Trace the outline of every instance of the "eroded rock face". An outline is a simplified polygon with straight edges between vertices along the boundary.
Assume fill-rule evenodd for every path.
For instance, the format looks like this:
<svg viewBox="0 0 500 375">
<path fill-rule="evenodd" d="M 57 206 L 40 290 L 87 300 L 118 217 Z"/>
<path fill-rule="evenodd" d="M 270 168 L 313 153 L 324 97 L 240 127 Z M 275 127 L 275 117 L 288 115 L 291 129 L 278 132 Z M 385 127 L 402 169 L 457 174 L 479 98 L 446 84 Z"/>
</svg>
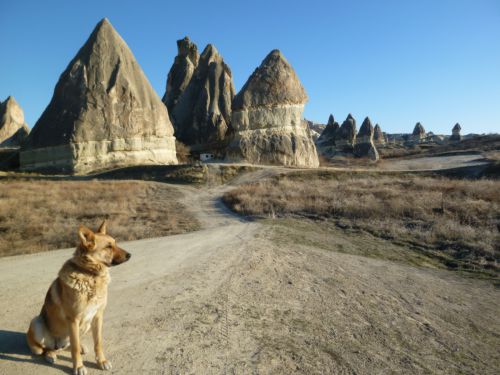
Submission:
<svg viewBox="0 0 500 375">
<path fill-rule="evenodd" d="M 318 146 L 319 145 L 330 146 L 335 146 L 335 140 L 337 136 L 340 126 L 335 120 L 332 114 L 330 114 L 327 125 L 321 134 L 317 141 Z"/>
<path fill-rule="evenodd" d="M 379 124 L 376 124 L 374 128 L 374 132 L 373 139 L 374 143 L 379 145 L 383 145 L 387 143 L 387 140 L 385 134 L 383 133 Z"/>
<path fill-rule="evenodd" d="M 108 21 L 104 18 L 96 27 L 85 44 L 79 51 L 62 74 L 57 84 L 51 101 L 34 127 L 20 155 L 21 170 L 53 169 L 71 173 L 85 173 L 96 170 L 133 165 L 160 164 L 176 164 L 175 140 L 167 109 L 151 86 L 127 45 Z"/>
<path fill-rule="evenodd" d="M 361 126 L 356 138 L 356 142 L 354 146 L 354 152 L 355 156 L 360 157 L 368 157 L 374 161 L 379 160 L 379 155 L 377 150 L 373 142 L 374 128 L 371 123 L 370 118 L 366 117 Z"/>
<path fill-rule="evenodd" d="M 459 123 L 456 123 L 452 130 L 452 134 L 450 138 L 450 141 L 459 141 L 461 140 L 461 136 L 460 131 L 461 133 L 461 127 Z"/>
<path fill-rule="evenodd" d="M 415 125 L 412 135 L 412 138 L 415 140 L 420 140 L 424 138 L 425 138 L 426 134 L 425 130 L 423 126 L 420 122 L 416 122 L 418 123 Z"/>
<path fill-rule="evenodd" d="M 175 58 L 174 62 L 168 74 L 165 94 L 162 100 L 167 107 L 170 115 L 179 98 L 185 90 L 190 82 L 199 61 L 199 55 L 197 47 L 194 43 L 189 40 L 187 36 L 177 41 L 178 54 Z"/>
<path fill-rule="evenodd" d="M 304 106 L 308 98 L 295 72 L 279 50 L 273 50 L 253 73 L 233 101 L 232 123 L 235 132 L 234 137 L 228 149 L 227 159 L 234 161 L 242 162 L 246 161 L 255 164 L 275 164 L 291 166 L 318 167 L 319 162 L 315 146 L 308 128 L 302 117 Z"/>
<path fill-rule="evenodd" d="M 25 140 L 29 133 L 29 129 L 24 120 L 24 112 L 15 99 L 10 95 L 4 102 L 0 102 L 0 147 L 19 147 Z"/>
<path fill-rule="evenodd" d="M 196 146 L 201 149 L 214 147 L 224 141 L 227 134 L 231 132 L 231 105 L 235 92 L 231 71 L 215 47 L 209 43 L 202 53 L 198 64 L 188 85 L 178 100 L 171 113 L 171 117 L 174 125 L 176 138 L 187 145 Z"/>
<path fill-rule="evenodd" d="M 355 118 L 350 114 L 348 114 L 347 118 L 342 124 L 338 131 L 335 139 L 335 143 L 336 147 L 339 151 L 346 152 L 352 152 L 356 141 L 356 134 L 357 130 Z"/>
</svg>

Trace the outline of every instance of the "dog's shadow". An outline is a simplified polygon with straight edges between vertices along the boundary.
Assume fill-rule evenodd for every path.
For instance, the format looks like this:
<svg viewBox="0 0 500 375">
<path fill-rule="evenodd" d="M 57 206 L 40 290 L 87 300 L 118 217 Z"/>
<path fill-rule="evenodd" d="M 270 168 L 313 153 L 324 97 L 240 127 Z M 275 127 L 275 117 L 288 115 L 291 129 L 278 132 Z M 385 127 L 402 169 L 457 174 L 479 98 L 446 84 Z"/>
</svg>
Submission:
<svg viewBox="0 0 500 375">
<path fill-rule="evenodd" d="M 58 353 L 58 361 L 65 361 L 62 363 L 48 364 L 42 356 L 33 355 L 29 349 L 26 340 L 26 334 L 23 332 L 19 332 L 4 330 L 0 329 L 0 360 L 18 362 L 27 362 L 55 368 L 69 374 L 73 374 L 72 367 L 71 354 L 67 352 Z M 97 365 L 88 361 L 84 361 L 85 366 L 89 368 L 98 369 Z"/>
</svg>

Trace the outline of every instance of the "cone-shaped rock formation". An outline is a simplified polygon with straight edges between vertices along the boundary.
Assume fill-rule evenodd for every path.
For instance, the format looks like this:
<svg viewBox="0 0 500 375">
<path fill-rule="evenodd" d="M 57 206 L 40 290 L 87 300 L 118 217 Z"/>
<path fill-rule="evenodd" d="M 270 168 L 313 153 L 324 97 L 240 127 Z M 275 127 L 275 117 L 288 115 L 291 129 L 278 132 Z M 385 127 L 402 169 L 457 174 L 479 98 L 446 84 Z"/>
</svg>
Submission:
<svg viewBox="0 0 500 375">
<path fill-rule="evenodd" d="M 452 130 L 452 134 L 450 138 L 450 141 L 459 141 L 461 140 L 461 136 L 460 131 L 461 133 L 461 127 L 459 123 L 456 123 Z"/>
<path fill-rule="evenodd" d="M 419 140 L 425 138 L 426 134 L 425 130 L 423 126 L 420 122 L 417 122 L 414 128 L 412 135 L 415 140 Z"/>
<path fill-rule="evenodd" d="M 342 124 L 337 133 L 336 139 L 335 143 L 338 150 L 344 152 L 352 152 L 354 146 L 356 142 L 356 134 L 357 130 L 355 118 L 350 114 L 348 114 L 347 118 Z"/>
<path fill-rule="evenodd" d="M 377 151 L 373 142 L 374 128 L 371 123 L 370 118 L 366 117 L 361 126 L 356 138 L 356 142 L 354 146 L 354 154 L 358 157 L 368 157 L 373 160 L 379 160 L 379 155 Z"/>
<path fill-rule="evenodd" d="M 308 97 L 294 70 L 279 50 L 273 50 L 253 73 L 233 101 L 232 123 L 235 133 L 234 138 L 228 149 L 228 159 L 235 161 L 245 161 L 256 164 L 274 164 L 309 167 L 317 167 L 319 163 L 318 156 L 308 128 L 302 120 L 303 109 Z"/>
<path fill-rule="evenodd" d="M 332 114 L 330 114 L 327 125 L 321 134 L 317 141 L 318 146 L 319 145 L 330 146 L 335 146 L 335 141 L 340 125 L 334 119 L 334 118 Z"/>
<path fill-rule="evenodd" d="M 199 55 L 197 47 L 194 43 L 189 40 L 187 36 L 177 41 L 178 54 L 175 58 L 174 62 L 168 74 L 166 90 L 165 94 L 162 100 L 167 107 L 170 115 L 179 98 L 187 87 L 199 62 Z"/>
<path fill-rule="evenodd" d="M 72 173 L 84 173 L 95 170 L 132 165 L 153 164 L 177 164 L 173 131 L 166 108 L 151 86 L 129 48 L 107 19 L 103 19 L 96 27 L 84 45 L 69 64 L 56 85 L 52 99 L 33 129 L 25 145 L 21 151 L 20 160 L 22 169 L 54 169 Z"/>
<path fill-rule="evenodd" d="M 17 147 L 21 145 L 29 134 L 29 129 L 24 120 L 24 113 L 22 109 L 13 97 L 9 96 L 4 103 L 0 102 L 0 147 Z"/>
<path fill-rule="evenodd" d="M 380 124 L 376 124 L 374 128 L 374 134 L 373 139 L 375 144 L 382 145 L 384 145 L 386 142 L 386 137 L 382 131 L 380 126 L 378 125 Z"/>
<path fill-rule="evenodd" d="M 179 98 L 171 113 L 171 117 L 174 125 L 176 137 L 182 142 L 191 146 L 197 146 L 200 150 L 217 148 L 224 139 L 230 129 L 231 113 L 231 104 L 234 97 L 235 91 L 230 68 L 226 65 L 222 57 L 214 46 L 209 43 L 202 53 L 197 66 L 188 85 Z"/>
</svg>

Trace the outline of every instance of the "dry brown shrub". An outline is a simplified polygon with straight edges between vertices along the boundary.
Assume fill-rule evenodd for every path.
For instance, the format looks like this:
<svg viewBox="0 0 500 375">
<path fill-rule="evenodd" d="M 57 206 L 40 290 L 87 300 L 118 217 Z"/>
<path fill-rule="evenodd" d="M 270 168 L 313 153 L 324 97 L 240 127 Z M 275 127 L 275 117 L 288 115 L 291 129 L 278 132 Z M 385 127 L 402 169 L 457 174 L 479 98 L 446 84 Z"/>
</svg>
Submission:
<svg viewBox="0 0 500 375">
<path fill-rule="evenodd" d="M 313 173 L 306 176 L 293 176 L 257 182 L 252 184 L 241 186 L 225 194 L 224 200 L 234 211 L 247 215 L 282 217 L 291 216 L 298 216 L 347 221 L 350 225 L 369 232 L 375 235 L 399 241 L 404 241 L 441 251 L 462 263 L 484 266 L 496 269 L 500 256 L 500 182 L 493 180 L 456 180 L 432 177 L 376 175 L 364 176 L 345 175 L 337 178 L 326 178 Z"/>
<path fill-rule="evenodd" d="M 95 229 L 103 219 L 108 219 L 109 232 L 119 241 L 123 241 L 181 233 L 195 229 L 197 224 L 194 218 L 186 212 L 184 208 L 177 200 L 179 193 L 163 184 L 154 182 L 132 181 L 1 181 L 0 186 L 0 256 L 28 253 L 60 248 L 71 247 L 76 244 L 78 225 L 83 224 Z"/>
</svg>

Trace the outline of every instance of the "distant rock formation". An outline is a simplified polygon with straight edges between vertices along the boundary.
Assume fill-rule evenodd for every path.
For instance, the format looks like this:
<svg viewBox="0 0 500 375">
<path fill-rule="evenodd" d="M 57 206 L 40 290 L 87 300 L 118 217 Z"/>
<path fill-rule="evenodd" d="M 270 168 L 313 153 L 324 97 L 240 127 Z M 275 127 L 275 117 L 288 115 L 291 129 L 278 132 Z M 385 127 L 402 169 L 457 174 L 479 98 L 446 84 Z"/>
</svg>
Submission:
<svg viewBox="0 0 500 375">
<path fill-rule="evenodd" d="M 324 127 L 324 125 L 320 124 L 315 124 L 311 121 L 306 119 L 303 119 L 304 125 L 305 126 L 308 128 L 312 138 L 313 142 L 316 142 L 320 136 L 321 132 L 322 132 L 321 127 Z"/>
<path fill-rule="evenodd" d="M 331 146 L 335 146 L 335 139 L 339 130 L 340 126 L 339 126 L 338 122 L 335 121 L 333 116 L 334 115 L 330 114 L 327 124 L 325 128 L 318 139 L 317 142 L 318 145 Z"/>
<path fill-rule="evenodd" d="M 461 133 L 461 127 L 459 123 L 456 123 L 452 130 L 452 134 L 450 138 L 450 141 L 459 141 L 461 140 L 461 136 L 460 131 Z"/>
<path fill-rule="evenodd" d="M 25 140 L 29 133 L 29 129 L 24 119 L 24 112 L 15 99 L 10 95 L 4 102 L 0 102 L 0 147 L 19 147 Z"/>
<path fill-rule="evenodd" d="M 356 134 L 357 130 L 356 126 L 356 122 L 354 118 L 350 113 L 339 129 L 335 138 L 335 143 L 337 150 L 343 152 L 353 152 L 354 146 L 356 142 Z"/>
<path fill-rule="evenodd" d="M 386 135 L 383 133 L 379 124 L 376 124 L 374 128 L 374 131 L 373 140 L 376 145 L 385 145 L 387 142 Z"/>
<path fill-rule="evenodd" d="M 171 114 L 179 98 L 187 87 L 199 62 L 199 54 L 196 44 L 192 43 L 187 36 L 177 41 L 178 55 L 176 56 L 173 64 L 168 74 L 165 94 L 162 100 Z"/>
<path fill-rule="evenodd" d="M 415 126 L 412 134 L 412 138 L 413 140 L 418 141 L 423 139 L 426 137 L 426 133 L 424 128 L 422 124 L 419 122 L 417 122 Z"/>
<path fill-rule="evenodd" d="M 354 146 L 354 152 L 355 156 L 360 157 L 368 157 L 372 160 L 376 161 L 379 160 L 379 155 L 377 150 L 373 142 L 374 132 L 374 128 L 371 123 L 369 117 L 366 117 L 361 126 L 359 131 L 357 135 L 356 142 Z"/>
<path fill-rule="evenodd" d="M 21 170 L 49 169 L 70 173 L 85 173 L 96 170 L 133 165 L 176 164 L 175 140 L 167 109 L 151 86 L 129 48 L 107 19 L 103 19 L 97 25 L 89 38 L 59 78 L 51 101 L 34 127 L 20 153 Z"/>
<path fill-rule="evenodd" d="M 171 111 L 171 116 L 175 130 L 175 137 L 185 144 L 191 146 L 197 146 L 201 150 L 215 147 L 226 139 L 227 132 L 231 133 L 230 123 L 231 119 L 231 105 L 235 92 L 231 71 L 215 47 L 209 43 L 202 53 L 189 83 L 178 99 L 176 104 Z M 166 96 L 169 96 L 168 90 Z"/>
<path fill-rule="evenodd" d="M 318 156 L 308 128 L 302 120 L 303 109 L 308 97 L 294 70 L 279 50 L 273 50 L 263 61 L 259 67 L 254 71 L 233 101 L 232 110 L 232 124 L 235 132 L 233 140 L 228 149 L 228 160 L 249 162 L 255 164 L 275 164 L 291 166 L 314 167 L 319 167 Z"/>
</svg>

